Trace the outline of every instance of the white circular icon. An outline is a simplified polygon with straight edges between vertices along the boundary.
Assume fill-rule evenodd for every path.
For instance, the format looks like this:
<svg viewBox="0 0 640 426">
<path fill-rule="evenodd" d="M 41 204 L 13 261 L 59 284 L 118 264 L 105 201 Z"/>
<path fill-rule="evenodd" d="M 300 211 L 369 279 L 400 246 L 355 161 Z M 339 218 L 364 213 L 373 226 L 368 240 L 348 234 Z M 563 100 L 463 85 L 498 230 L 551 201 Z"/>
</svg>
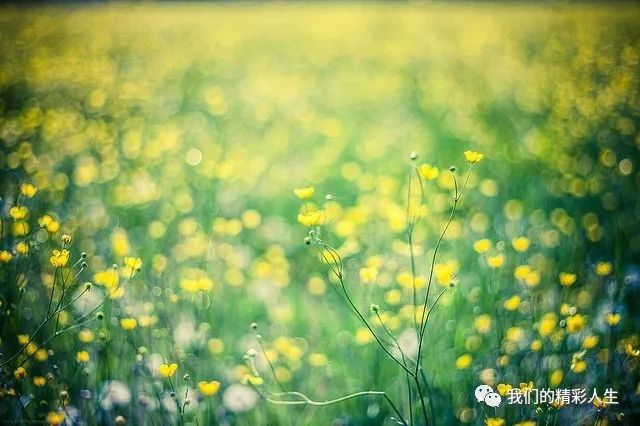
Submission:
<svg viewBox="0 0 640 426">
<path fill-rule="evenodd" d="M 485 397 L 484 401 L 488 406 L 493 407 L 497 407 L 500 405 L 501 401 L 501 396 L 497 393 L 493 392 L 489 392 Z"/>
<path fill-rule="evenodd" d="M 479 385 L 475 390 L 475 396 L 478 402 L 483 402 L 488 394 L 493 392 L 493 390 L 490 386 L 486 385 Z"/>
</svg>

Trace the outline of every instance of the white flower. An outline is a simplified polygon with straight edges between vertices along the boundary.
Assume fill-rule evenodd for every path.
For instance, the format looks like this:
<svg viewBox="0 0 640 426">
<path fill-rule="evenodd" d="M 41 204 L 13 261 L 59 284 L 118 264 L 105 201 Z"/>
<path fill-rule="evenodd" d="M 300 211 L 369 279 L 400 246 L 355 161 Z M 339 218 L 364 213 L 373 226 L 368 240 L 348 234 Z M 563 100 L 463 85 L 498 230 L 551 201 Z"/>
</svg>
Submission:
<svg viewBox="0 0 640 426">
<path fill-rule="evenodd" d="M 238 384 L 233 384 L 226 389 L 223 396 L 223 403 L 226 408 L 237 413 L 247 411 L 254 407 L 258 401 L 258 394 L 252 389 L 250 387 Z"/>
</svg>

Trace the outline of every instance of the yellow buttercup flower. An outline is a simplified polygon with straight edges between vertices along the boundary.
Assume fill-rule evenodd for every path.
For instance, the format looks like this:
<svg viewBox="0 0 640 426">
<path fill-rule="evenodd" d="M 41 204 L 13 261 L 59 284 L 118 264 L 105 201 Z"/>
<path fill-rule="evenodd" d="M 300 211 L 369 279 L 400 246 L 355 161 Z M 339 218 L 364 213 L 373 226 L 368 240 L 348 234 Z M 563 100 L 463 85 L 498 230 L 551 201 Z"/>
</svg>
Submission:
<svg viewBox="0 0 640 426">
<path fill-rule="evenodd" d="M 64 421 L 65 420 L 65 416 L 64 412 L 51 412 L 47 415 L 46 419 L 47 423 L 51 426 L 57 426 L 61 425 Z"/>
<path fill-rule="evenodd" d="M 37 193 L 38 189 L 37 187 L 32 184 L 28 183 L 22 183 L 20 186 L 20 190 L 21 194 L 28 198 L 32 198 Z"/>
<path fill-rule="evenodd" d="M 16 380 L 19 380 L 23 379 L 26 375 L 26 369 L 23 367 L 18 367 L 14 372 L 14 376 Z"/>
<path fill-rule="evenodd" d="M 485 419 L 485 426 L 505 426 L 505 420 L 502 418 L 491 418 L 489 417 Z"/>
<path fill-rule="evenodd" d="M 521 301 L 521 300 L 520 296 L 516 295 L 515 295 L 505 300 L 504 305 L 505 309 L 509 311 L 514 311 L 518 309 L 520 305 Z"/>
<path fill-rule="evenodd" d="M 315 191 L 313 186 L 309 186 L 309 187 L 298 188 L 294 189 L 294 193 L 298 198 L 302 199 L 306 199 L 310 198 L 314 195 Z"/>
<path fill-rule="evenodd" d="M 161 364 L 158 369 L 158 371 L 162 377 L 167 378 L 173 376 L 179 366 L 175 363 L 170 363 L 172 364 Z"/>
<path fill-rule="evenodd" d="M 585 349 L 591 349 L 595 347 L 598 343 L 600 338 L 596 335 L 591 335 L 586 337 L 585 337 L 582 343 L 582 348 Z"/>
<path fill-rule="evenodd" d="M 564 375 L 562 370 L 560 369 L 554 369 L 550 374 L 549 378 L 549 382 L 552 387 L 557 387 L 562 381 Z"/>
<path fill-rule="evenodd" d="M 33 377 L 33 382 L 35 386 L 40 387 L 44 386 L 46 384 L 46 380 L 45 377 L 40 376 L 37 376 Z"/>
<path fill-rule="evenodd" d="M 559 281 L 561 285 L 567 287 L 571 286 L 575 283 L 577 279 L 577 275 L 572 273 L 563 272 L 559 274 Z"/>
<path fill-rule="evenodd" d="M 437 178 L 439 174 L 439 169 L 426 163 L 419 166 L 419 173 L 422 178 L 426 180 L 433 180 Z"/>
<path fill-rule="evenodd" d="M 21 220 L 26 218 L 29 212 L 29 209 L 25 206 L 14 206 L 10 208 L 9 213 L 10 217 L 15 220 Z"/>
<path fill-rule="evenodd" d="M 66 265 L 69 259 L 70 254 L 68 250 L 59 250 L 55 249 L 54 251 L 53 249 L 52 255 L 50 259 L 51 264 L 55 267 L 62 267 Z"/>
<path fill-rule="evenodd" d="M 527 251 L 530 245 L 530 240 L 526 237 L 522 236 L 520 237 L 514 238 L 512 241 L 512 245 L 514 249 L 518 252 L 523 252 Z"/>
<path fill-rule="evenodd" d="M 19 241 L 15 246 L 15 251 L 17 254 L 24 255 L 28 253 L 29 251 L 29 246 L 27 242 L 23 241 Z"/>
<path fill-rule="evenodd" d="M 360 277 L 360 280 L 364 283 L 371 283 L 375 281 L 377 277 L 378 273 L 377 269 L 375 268 L 369 267 L 365 267 L 360 269 L 359 273 Z"/>
<path fill-rule="evenodd" d="M 519 387 L 522 393 L 527 393 L 532 391 L 534 387 L 534 383 L 531 381 L 527 383 L 520 383 Z"/>
<path fill-rule="evenodd" d="M 484 155 L 478 152 L 468 150 L 464 152 L 464 154 L 465 158 L 469 164 L 474 164 L 478 163 L 483 159 Z"/>
<path fill-rule="evenodd" d="M 250 375 L 246 375 L 245 378 L 245 382 L 249 383 L 255 386 L 259 386 L 263 384 L 264 383 L 264 379 L 263 381 L 262 377 Z"/>
<path fill-rule="evenodd" d="M 584 317 L 580 314 L 577 314 L 566 317 L 566 328 L 567 332 L 571 334 L 576 333 L 582 330 L 584 326 L 585 321 Z"/>
<path fill-rule="evenodd" d="M 120 320 L 121 326 L 124 330 L 131 330 L 136 328 L 137 324 L 137 320 L 134 318 L 123 318 Z"/>
<path fill-rule="evenodd" d="M 200 381 L 198 384 L 198 387 L 202 395 L 207 396 L 215 395 L 218 391 L 220 387 L 220 382 L 216 381 L 212 381 L 208 382 L 204 381 Z"/>
<path fill-rule="evenodd" d="M 13 257 L 11 253 L 8 251 L 4 250 L 0 250 L 0 262 L 5 263 L 7 263 L 11 261 Z"/>
<path fill-rule="evenodd" d="M 474 250 L 478 253 L 481 254 L 485 253 L 491 249 L 492 243 L 489 239 L 482 239 L 475 242 L 474 242 L 473 246 Z"/>
<path fill-rule="evenodd" d="M 598 262 L 595 267 L 595 271 L 597 275 L 601 276 L 605 276 L 609 275 L 612 271 L 612 264 L 609 262 Z"/>
<path fill-rule="evenodd" d="M 571 364 L 570 368 L 573 372 L 578 374 L 582 373 L 586 370 L 587 366 L 587 362 L 581 359 L 575 359 Z"/>
<path fill-rule="evenodd" d="M 548 313 L 543 315 L 538 328 L 539 334 L 543 337 L 549 336 L 555 329 L 558 319 L 555 313 Z"/>
<path fill-rule="evenodd" d="M 29 232 L 30 228 L 29 224 L 25 221 L 24 220 L 20 220 L 15 222 L 12 224 L 12 231 L 13 235 L 17 237 L 21 237 L 27 235 Z"/>
<path fill-rule="evenodd" d="M 610 326 L 614 326 L 618 324 L 619 323 L 621 319 L 621 315 L 617 313 L 608 313 L 606 316 L 606 321 Z"/>
<path fill-rule="evenodd" d="M 486 260 L 487 263 L 489 267 L 496 269 L 502 267 L 504 264 L 504 255 L 502 254 L 497 254 L 499 255 L 492 256 L 488 256 Z"/>
<path fill-rule="evenodd" d="M 467 354 L 464 354 L 457 358 L 456 363 L 456 368 L 459 369 L 466 369 L 470 367 L 472 363 L 473 359 L 471 355 Z"/>
<path fill-rule="evenodd" d="M 491 316 L 487 314 L 483 314 L 478 316 L 474 319 L 474 326 L 478 332 L 482 334 L 486 334 L 490 331 L 492 322 Z"/>
<path fill-rule="evenodd" d="M 141 258 L 137 257 L 125 257 L 124 260 L 124 265 L 134 270 L 140 270 L 142 266 L 142 262 Z"/>
<path fill-rule="evenodd" d="M 512 388 L 513 387 L 509 384 L 507 384 L 499 383 L 497 386 L 497 390 L 500 395 L 502 396 L 506 396 Z"/>
<path fill-rule="evenodd" d="M 90 356 L 88 352 L 83 350 L 84 351 L 78 351 L 76 355 L 76 361 L 80 363 L 85 363 L 89 361 L 90 360 Z"/>
<path fill-rule="evenodd" d="M 320 224 L 322 219 L 322 213 L 319 211 L 312 211 L 304 213 L 299 213 L 297 218 L 300 223 L 307 227 L 311 227 Z"/>
</svg>

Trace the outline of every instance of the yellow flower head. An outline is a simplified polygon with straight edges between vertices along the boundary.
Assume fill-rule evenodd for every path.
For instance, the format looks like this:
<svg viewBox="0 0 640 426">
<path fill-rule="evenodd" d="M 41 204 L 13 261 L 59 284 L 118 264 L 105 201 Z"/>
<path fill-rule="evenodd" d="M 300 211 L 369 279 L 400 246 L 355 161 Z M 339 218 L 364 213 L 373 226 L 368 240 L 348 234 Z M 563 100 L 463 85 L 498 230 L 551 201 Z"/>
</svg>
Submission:
<svg viewBox="0 0 640 426">
<path fill-rule="evenodd" d="M 300 223 L 307 227 L 311 227 L 320 224 L 322 220 L 322 213 L 319 211 L 311 211 L 307 212 L 299 213 L 297 218 Z"/>
<path fill-rule="evenodd" d="M 582 359 L 574 359 L 572 362 L 570 367 L 573 372 L 578 374 L 582 373 L 586 370 L 587 366 L 587 362 Z"/>
<path fill-rule="evenodd" d="M 566 317 L 566 328 L 567 332 L 571 334 L 576 333 L 582 330 L 585 324 L 585 318 L 580 314 L 577 314 Z"/>
<path fill-rule="evenodd" d="M 22 183 L 20 186 L 20 190 L 21 194 L 28 198 L 32 198 L 37 193 L 38 189 L 37 187 L 32 184 L 28 183 Z"/>
<path fill-rule="evenodd" d="M 175 363 L 170 363 L 172 364 L 161 364 L 158 369 L 158 371 L 162 377 L 167 378 L 173 376 L 179 366 Z"/>
<path fill-rule="evenodd" d="M 464 154 L 465 158 L 469 164 L 474 164 L 478 163 L 483 159 L 484 155 L 478 152 L 468 150 L 464 152 Z"/>
<path fill-rule="evenodd" d="M 80 363 L 85 363 L 89 361 L 90 357 L 88 352 L 83 350 L 84 351 L 78 351 L 76 355 L 76 361 Z"/>
<path fill-rule="evenodd" d="M 488 239 L 482 239 L 475 242 L 474 241 L 473 247 L 476 252 L 480 254 L 486 253 L 487 251 L 491 249 L 492 244 L 490 240 Z"/>
<path fill-rule="evenodd" d="M 134 318 L 122 318 L 120 321 L 121 325 L 124 330 L 132 330 L 136 328 L 137 324 L 137 320 Z"/>
<path fill-rule="evenodd" d="M 485 426 L 505 426 L 505 420 L 502 418 L 493 418 L 489 417 L 485 419 Z"/>
<path fill-rule="evenodd" d="M 433 180 L 437 178 L 439 174 L 439 169 L 426 163 L 419 166 L 419 173 L 422 178 L 426 180 Z"/>
<path fill-rule="evenodd" d="M 567 287 L 571 286 L 575 283 L 577 279 L 577 275 L 572 273 L 563 272 L 559 274 L 559 281 L 561 285 Z"/>
<path fill-rule="evenodd" d="M 46 380 L 45 377 L 40 376 L 37 376 L 33 377 L 33 382 L 35 386 L 40 387 L 44 386 L 46 384 Z"/>
<path fill-rule="evenodd" d="M 522 236 L 520 237 L 514 238 L 512 241 L 512 245 L 514 249 L 518 252 L 523 252 L 527 251 L 530 245 L 530 240 L 526 237 Z"/>
<path fill-rule="evenodd" d="M 215 395 L 218 391 L 220 387 L 220 382 L 216 381 L 212 381 L 208 382 L 204 381 L 200 381 L 198 384 L 198 387 L 202 395 L 207 396 Z"/>
<path fill-rule="evenodd" d="M 70 254 L 68 250 L 64 249 L 65 250 L 59 250 L 55 249 L 54 251 L 53 249 L 52 255 L 50 259 L 51 264 L 55 267 L 62 267 L 66 265 L 69 259 Z"/>
<path fill-rule="evenodd" d="M 591 349 L 595 347 L 598 343 L 600 338 L 596 335 L 590 335 L 586 337 L 585 337 L 582 343 L 582 348 L 585 349 Z"/>
<path fill-rule="evenodd" d="M 15 220 L 21 220 L 26 218 L 29 212 L 28 208 L 25 206 L 14 206 L 10 208 L 9 213 L 10 217 Z"/>
<path fill-rule="evenodd" d="M 265 381 L 261 377 L 248 374 L 244 378 L 244 382 L 246 383 L 250 383 L 251 385 L 258 386 L 262 385 Z"/>
<path fill-rule="evenodd" d="M 11 253 L 8 251 L 4 250 L 0 250 L 0 262 L 5 263 L 7 263 L 11 261 L 13 257 Z"/>
<path fill-rule="evenodd" d="M 617 313 L 608 313 L 606 316 L 606 321 L 610 326 L 614 326 L 618 324 L 619 323 L 621 319 L 621 315 Z"/>
<path fill-rule="evenodd" d="M 520 383 L 519 387 L 522 393 L 527 393 L 532 391 L 534 387 L 534 383 L 531 381 L 527 383 Z"/>
<path fill-rule="evenodd" d="M 466 369 L 470 367 L 472 363 L 473 359 L 471 355 L 467 354 L 464 354 L 457 358 L 456 363 L 456 368 L 459 369 Z"/>
<path fill-rule="evenodd" d="M 502 267 L 504 264 L 504 255 L 502 254 L 497 254 L 499 255 L 492 256 L 488 256 L 486 260 L 486 261 L 489 266 L 490 267 L 495 269 L 498 268 Z"/>
<path fill-rule="evenodd" d="M 50 426 L 57 426 L 61 425 L 64 421 L 65 420 L 65 416 L 64 412 L 50 412 L 47 416 L 46 420 L 47 422 Z"/>
<path fill-rule="evenodd" d="M 515 295 L 505 300 L 504 305 L 505 309 L 509 311 L 514 311 L 518 309 L 520 305 L 521 301 L 521 300 L 520 296 L 516 295 Z"/>
<path fill-rule="evenodd" d="M 501 383 L 497 385 L 497 389 L 498 393 L 502 396 L 506 396 L 512 388 L 513 387 L 509 384 L 505 384 Z"/>
<path fill-rule="evenodd" d="M 14 372 L 14 376 L 16 380 L 20 380 L 24 378 L 25 377 L 27 373 L 25 368 L 23 367 L 18 367 Z"/>
<path fill-rule="evenodd" d="M 142 265 L 142 261 L 141 258 L 137 257 L 125 257 L 124 260 L 124 265 L 134 270 L 134 271 L 137 270 L 141 269 Z"/>
<path fill-rule="evenodd" d="M 298 198 L 302 199 L 306 199 L 311 198 L 314 194 L 314 189 L 313 185 L 308 187 L 298 188 L 294 189 L 294 193 Z"/>
<path fill-rule="evenodd" d="M 598 262 L 596 265 L 595 270 L 596 274 L 600 276 L 605 276 L 609 275 L 612 271 L 612 264 L 609 262 Z"/>
</svg>

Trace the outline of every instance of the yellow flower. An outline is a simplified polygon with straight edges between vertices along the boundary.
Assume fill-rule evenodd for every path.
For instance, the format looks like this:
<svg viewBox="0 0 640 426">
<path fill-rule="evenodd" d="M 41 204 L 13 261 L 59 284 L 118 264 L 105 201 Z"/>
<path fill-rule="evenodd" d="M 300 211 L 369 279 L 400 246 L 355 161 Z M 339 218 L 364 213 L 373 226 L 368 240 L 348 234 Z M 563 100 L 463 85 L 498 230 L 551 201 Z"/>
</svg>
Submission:
<svg viewBox="0 0 640 426">
<path fill-rule="evenodd" d="M 42 362 L 46 361 L 48 358 L 48 352 L 44 349 L 41 348 L 36 351 L 34 357 L 37 361 Z"/>
<path fill-rule="evenodd" d="M 585 322 L 584 317 L 580 314 L 576 314 L 570 316 L 566 318 L 566 326 L 567 332 L 572 334 L 580 331 L 583 329 Z"/>
<path fill-rule="evenodd" d="M 608 313 L 606 316 L 606 321 L 610 326 L 614 326 L 618 324 L 619 323 L 621 319 L 621 315 L 617 313 Z"/>
<path fill-rule="evenodd" d="M 530 240 L 527 238 L 523 236 L 515 238 L 512 241 L 512 245 L 514 249 L 518 252 L 523 252 L 527 251 L 530 245 Z"/>
<path fill-rule="evenodd" d="M 198 384 L 198 387 L 202 395 L 207 396 L 215 395 L 218 391 L 220 387 L 220 382 L 216 381 L 212 381 L 208 382 L 204 381 L 200 381 Z"/>
<path fill-rule="evenodd" d="M 19 241 L 15 246 L 15 250 L 17 254 L 23 255 L 27 254 L 29 251 L 29 244 L 24 241 Z"/>
<path fill-rule="evenodd" d="M 89 353 L 88 352 L 83 350 L 84 351 L 78 351 L 76 355 L 76 361 L 80 363 L 85 363 L 89 361 L 90 359 Z"/>
<path fill-rule="evenodd" d="M 492 256 L 488 256 L 486 260 L 488 265 L 492 268 L 496 269 L 502 267 L 504 264 L 504 255 L 502 254 L 497 254 L 499 255 Z"/>
<path fill-rule="evenodd" d="M 179 366 L 175 363 L 171 363 L 173 364 L 161 364 L 158 369 L 158 371 L 162 377 L 167 378 L 173 376 Z"/>
<path fill-rule="evenodd" d="M 66 244 L 70 244 L 72 242 L 72 238 L 71 235 L 65 234 L 64 233 L 61 237 L 61 239 L 62 243 Z"/>
<path fill-rule="evenodd" d="M 297 218 L 299 222 L 305 226 L 309 227 L 314 226 L 320 224 L 322 219 L 322 215 L 320 211 L 310 211 L 305 213 L 299 213 Z"/>
<path fill-rule="evenodd" d="M 552 387 L 557 387 L 562 381 L 564 375 L 562 370 L 560 369 L 554 369 L 550 374 L 549 378 L 549 382 Z"/>
<path fill-rule="evenodd" d="M 57 232 L 60 226 L 59 222 L 58 222 L 49 215 L 43 215 L 38 221 L 39 226 L 42 227 L 46 228 L 49 233 L 53 233 Z"/>
<path fill-rule="evenodd" d="M 578 374 L 582 373 L 586 370 L 587 364 L 584 360 L 580 359 L 575 359 L 572 363 L 570 368 L 573 372 Z"/>
<path fill-rule="evenodd" d="M 137 320 L 134 318 L 122 318 L 120 321 L 121 325 L 124 330 L 131 330 L 136 328 L 137 324 Z"/>
<path fill-rule="evenodd" d="M 563 272 L 559 274 L 559 280 L 561 285 L 567 287 L 571 286 L 576 282 L 577 276 L 578 275 L 571 273 Z"/>
<path fill-rule="evenodd" d="M 360 269 L 359 273 L 360 277 L 360 280 L 364 283 L 370 283 L 375 281 L 377 277 L 378 272 L 376 268 L 369 267 L 365 267 Z"/>
<path fill-rule="evenodd" d="M 474 326 L 478 332 L 482 334 L 486 334 L 490 331 L 492 322 L 491 316 L 487 314 L 483 314 L 478 316 L 477 316 L 474 321 Z"/>
<path fill-rule="evenodd" d="M 537 286 L 540 282 L 541 280 L 541 276 L 539 272 L 537 271 L 533 271 L 533 270 L 528 273 L 524 279 L 524 283 L 529 287 L 533 287 Z"/>
<path fill-rule="evenodd" d="M 94 339 L 94 332 L 89 329 L 84 329 L 78 332 L 78 340 L 83 343 L 89 343 L 93 341 Z"/>
<path fill-rule="evenodd" d="M 492 244 L 490 240 L 488 239 L 482 239 L 475 242 L 474 241 L 473 247 L 476 252 L 480 254 L 486 253 L 487 251 L 491 249 Z"/>
<path fill-rule="evenodd" d="M 134 270 L 134 271 L 137 270 L 141 269 L 142 266 L 142 262 L 141 258 L 137 257 L 125 257 L 124 260 L 124 265 Z"/>
<path fill-rule="evenodd" d="M 28 198 L 32 198 L 37 193 L 38 189 L 37 187 L 32 184 L 28 183 L 22 183 L 20 187 L 20 191 L 24 196 Z"/>
<path fill-rule="evenodd" d="M 14 376 L 16 380 L 20 380 L 24 378 L 26 375 L 26 371 L 24 367 L 18 367 L 14 372 Z"/>
<path fill-rule="evenodd" d="M 535 421 L 527 420 L 528 421 L 519 422 L 514 424 L 514 426 L 536 426 L 537 423 Z"/>
<path fill-rule="evenodd" d="M 459 369 L 466 369 L 470 367 L 472 363 L 473 359 L 471 355 L 467 354 L 464 354 L 457 358 L 456 363 L 456 368 Z"/>
<path fill-rule="evenodd" d="M 61 425 L 64 421 L 65 420 L 65 416 L 64 412 L 50 412 L 47 416 L 46 420 L 49 425 L 53 426 L 57 426 Z"/>
<path fill-rule="evenodd" d="M 359 345 L 362 345 L 370 343 L 374 341 L 375 339 L 373 335 L 368 328 L 364 327 L 361 327 L 356 330 L 355 338 L 355 342 Z"/>
<path fill-rule="evenodd" d="M 590 335 L 586 337 L 585 337 L 582 343 L 582 348 L 585 349 L 591 349 L 595 347 L 598 343 L 600 338 L 596 335 Z"/>
<path fill-rule="evenodd" d="M 6 263 L 10 262 L 13 257 L 11 253 L 8 251 L 4 250 L 0 250 L 0 262 L 5 263 Z"/>
<path fill-rule="evenodd" d="M 37 376 L 33 377 L 33 382 L 35 386 L 40 387 L 44 386 L 46 384 L 46 380 L 45 377 L 40 376 Z"/>
<path fill-rule="evenodd" d="M 437 178 L 439 174 L 439 169 L 430 165 L 425 163 L 425 164 L 420 165 L 419 170 L 419 175 L 426 180 L 433 180 Z"/>
<path fill-rule="evenodd" d="M 21 221 L 17 221 L 12 224 L 12 231 L 13 235 L 17 237 L 21 237 L 26 235 L 29 233 L 30 227 L 28 223 L 26 221 L 20 220 Z"/>
<path fill-rule="evenodd" d="M 530 349 L 535 352 L 539 351 L 542 347 L 542 342 L 538 339 L 537 339 L 531 342 Z"/>
<path fill-rule="evenodd" d="M 485 426 L 505 426 L 505 420 L 502 418 L 491 418 L 489 417 L 485 419 Z"/>
<path fill-rule="evenodd" d="M 484 155 L 478 152 L 468 150 L 464 152 L 465 159 L 467 160 L 469 164 L 474 164 L 478 163 L 483 159 Z"/>
<path fill-rule="evenodd" d="M 506 300 L 504 303 L 504 306 L 506 310 L 511 311 L 517 310 L 520 306 L 521 300 L 520 296 L 516 295 L 514 295 Z"/>
<path fill-rule="evenodd" d="M 596 265 L 595 270 L 596 274 L 600 276 L 605 276 L 609 275 L 612 271 L 612 264 L 609 262 L 598 262 Z"/>
<path fill-rule="evenodd" d="M 498 393 L 502 396 L 506 396 L 512 388 L 513 387 L 509 384 L 505 384 L 501 383 L 497 385 L 497 389 Z"/>
<path fill-rule="evenodd" d="M 14 206 L 10 208 L 9 213 L 10 217 L 15 220 L 21 220 L 26 218 L 29 212 L 28 208 L 25 206 Z"/>
<path fill-rule="evenodd" d="M 55 267 L 62 267 L 66 265 L 69 259 L 70 254 L 68 250 L 59 250 L 55 249 L 54 251 L 53 249 L 52 255 L 50 259 L 51 264 Z"/>
<path fill-rule="evenodd" d="M 518 265 L 514 270 L 514 277 L 519 280 L 524 281 L 525 279 L 532 271 L 531 267 L 528 265 Z"/>
<path fill-rule="evenodd" d="M 108 270 L 101 271 L 94 274 L 94 280 L 96 284 L 102 285 L 106 287 L 107 289 L 111 289 L 117 286 L 119 280 L 118 275 L 113 269 L 106 269 Z"/>
<path fill-rule="evenodd" d="M 313 185 L 308 187 L 298 188 L 294 189 L 294 193 L 298 198 L 302 199 L 306 199 L 311 198 L 314 194 L 314 189 Z"/>
<path fill-rule="evenodd" d="M 21 345 L 26 345 L 29 340 L 29 335 L 24 334 L 20 334 L 17 336 L 18 342 Z"/>
<path fill-rule="evenodd" d="M 538 329 L 539 333 L 542 337 L 549 336 L 555 329 L 557 322 L 557 317 L 555 313 L 548 313 L 542 316 Z"/>
</svg>

